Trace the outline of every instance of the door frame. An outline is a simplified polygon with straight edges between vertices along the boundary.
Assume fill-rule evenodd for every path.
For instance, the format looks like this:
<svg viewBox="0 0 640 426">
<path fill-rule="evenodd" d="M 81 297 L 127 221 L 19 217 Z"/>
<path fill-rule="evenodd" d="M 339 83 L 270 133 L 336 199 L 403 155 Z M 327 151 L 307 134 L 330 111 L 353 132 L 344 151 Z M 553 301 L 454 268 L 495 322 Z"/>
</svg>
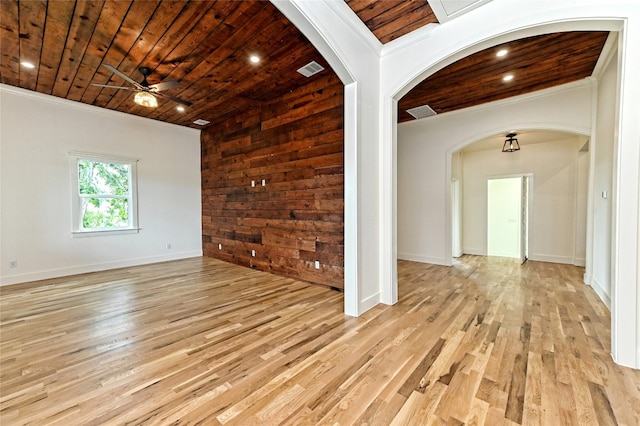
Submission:
<svg viewBox="0 0 640 426">
<path fill-rule="evenodd" d="M 534 174 L 530 172 L 522 173 L 486 176 L 486 188 L 485 195 L 488 207 L 488 181 L 491 180 L 498 179 L 521 178 L 521 179 L 526 177 L 527 185 L 527 199 L 526 206 L 521 206 L 521 209 L 526 208 L 526 215 L 527 219 L 526 224 L 526 247 L 521 244 L 520 250 L 526 250 L 527 258 L 530 251 L 531 241 L 531 231 L 533 220 L 532 208 L 533 202 L 533 190 L 532 192 L 533 184 Z M 488 255 L 488 226 L 485 220 L 485 236 L 487 243 L 487 257 Z M 521 239 L 522 237 L 522 229 L 521 231 Z M 522 252 L 521 254 L 521 260 L 522 258 Z"/>
</svg>

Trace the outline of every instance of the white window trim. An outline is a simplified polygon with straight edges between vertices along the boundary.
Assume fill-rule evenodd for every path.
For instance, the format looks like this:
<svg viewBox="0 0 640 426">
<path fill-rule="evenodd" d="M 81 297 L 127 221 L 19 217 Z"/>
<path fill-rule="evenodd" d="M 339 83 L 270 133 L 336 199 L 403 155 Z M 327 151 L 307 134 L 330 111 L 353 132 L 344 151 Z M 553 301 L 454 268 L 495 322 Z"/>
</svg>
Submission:
<svg viewBox="0 0 640 426">
<path fill-rule="evenodd" d="M 138 225 L 137 168 L 137 159 L 99 154 L 73 151 L 69 151 L 70 159 L 72 202 L 72 228 L 71 233 L 73 237 L 82 237 L 129 234 L 138 233 L 140 229 Z M 130 184 L 131 197 L 116 196 L 102 197 L 99 194 L 91 198 L 130 198 L 128 217 L 129 217 L 129 225 L 125 227 L 104 228 L 104 229 L 97 228 L 89 230 L 83 230 L 81 224 L 81 200 L 83 197 L 79 194 L 78 167 L 78 163 L 82 160 L 126 164 L 130 166 Z"/>
</svg>

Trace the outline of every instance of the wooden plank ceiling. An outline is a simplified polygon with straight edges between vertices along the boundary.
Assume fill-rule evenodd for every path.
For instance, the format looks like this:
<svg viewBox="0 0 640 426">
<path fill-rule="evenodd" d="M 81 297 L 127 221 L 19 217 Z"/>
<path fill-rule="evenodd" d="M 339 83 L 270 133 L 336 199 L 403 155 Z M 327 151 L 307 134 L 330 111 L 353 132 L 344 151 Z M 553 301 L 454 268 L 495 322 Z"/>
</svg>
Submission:
<svg viewBox="0 0 640 426">
<path fill-rule="evenodd" d="M 0 79 L 2 83 L 93 105 L 199 129 L 192 121 L 201 118 L 212 122 L 222 115 L 241 114 L 257 103 L 278 97 L 312 81 L 298 73 L 297 69 L 314 60 L 327 69 L 318 75 L 332 73 L 328 64 L 302 34 L 269 1 L 99 0 L 70 1 L 66 0 L 1 0 L 0 5 Z M 444 68 L 415 87 L 399 103 L 399 121 L 412 120 L 406 109 L 429 104 L 438 114 L 553 86 L 590 76 L 608 33 L 596 32 L 574 32 L 553 34 L 520 40 L 480 52 Z M 427 2 L 423 0 L 344 0 L 383 43 L 387 42 L 437 20 Z M 182 84 L 163 93 L 193 103 L 185 112 L 177 112 L 175 102 L 160 99 L 158 109 L 145 108 L 133 103 L 133 91 L 94 87 L 92 83 L 127 86 L 127 82 L 107 69 L 102 64 L 111 65 L 138 82 L 143 79 L 137 68 L 144 66 L 153 69 L 149 84 L 178 79 Z M 505 58 L 496 58 L 494 52 L 505 46 L 510 52 Z M 508 72 L 515 74 L 512 82 L 503 84 L 501 77 Z M 251 64 L 248 57 L 253 54 L 261 56 L 260 64 Z M 22 60 L 32 62 L 36 67 L 31 70 L 19 65 Z"/>
<path fill-rule="evenodd" d="M 398 38 L 430 23 L 438 23 L 438 20 L 430 6 L 426 0 L 345 0 L 347 4 L 356 14 L 379 40 L 383 44 Z"/>
<path fill-rule="evenodd" d="M 88 104 L 168 122 L 198 128 L 192 122 L 199 118 L 211 121 L 221 113 L 241 112 L 250 105 L 282 95 L 311 81 L 295 71 L 314 59 L 331 72 L 327 64 L 311 44 L 269 1 L 188 1 L 184 0 L 156 1 L 70 1 L 2 0 L 0 4 L 1 50 L 0 78 L 2 83 Z M 143 79 L 137 68 L 144 66 L 154 71 L 148 79 L 150 84 L 171 80 L 181 80 L 181 85 L 162 93 L 193 103 L 185 112 L 177 112 L 175 102 L 159 99 L 159 108 L 146 108 L 133 103 L 133 91 L 96 87 L 90 83 L 124 86 L 130 85 L 101 64 L 111 65 L 138 82 Z M 36 66 L 31 70 L 19 65 L 21 61 L 29 61 Z M 252 64 L 248 58 L 254 54 L 261 58 L 260 64 Z"/>
<path fill-rule="evenodd" d="M 489 48 L 462 59 L 442 69 L 421 82 L 400 100 L 398 106 L 398 121 L 403 122 L 415 119 L 406 110 L 424 105 L 428 105 L 438 114 L 452 111 L 531 92 L 582 79 L 591 76 L 609 32 L 593 32 L 575 32 L 555 33 L 522 39 Z M 502 50 L 507 50 L 506 56 L 498 57 L 496 53 Z M 505 75 L 513 75 L 512 81 L 502 81 Z"/>
</svg>

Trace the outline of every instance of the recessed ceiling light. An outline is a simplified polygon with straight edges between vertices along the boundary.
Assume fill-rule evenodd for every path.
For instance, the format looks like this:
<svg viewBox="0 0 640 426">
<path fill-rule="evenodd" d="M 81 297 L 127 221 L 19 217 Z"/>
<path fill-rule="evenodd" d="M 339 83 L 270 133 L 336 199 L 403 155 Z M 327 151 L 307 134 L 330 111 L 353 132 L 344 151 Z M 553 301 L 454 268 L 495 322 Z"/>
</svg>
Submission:
<svg viewBox="0 0 640 426">
<path fill-rule="evenodd" d="M 182 112 L 186 111 L 185 110 L 184 106 L 180 105 L 179 105 L 176 107 L 177 111 Z"/>
<path fill-rule="evenodd" d="M 508 82 L 512 80 L 513 80 L 514 76 L 512 74 L 508 74 L 504 76 L 503 79 L 504 82 Z"/>
<path fill-rule="evenodd" d="M 251 55 L 250 58 L 249 58 L 252 63 L 256 64 L 260 62 L 260 58 L 256 55 Z"/>
<path fill-rule="evenodd" d="M 500 49 L 496 54 L 497 57 L 503 57 L 507 55 L 508 51 L 507 49 Z"/>
<path fill-rule="evenodd" d="M 21 64 L 24 67 L 28 69 L 34 69 L 35 67 L 36 66 L 32 63 L 27 61 L 22 61 Z"/>
</svg>

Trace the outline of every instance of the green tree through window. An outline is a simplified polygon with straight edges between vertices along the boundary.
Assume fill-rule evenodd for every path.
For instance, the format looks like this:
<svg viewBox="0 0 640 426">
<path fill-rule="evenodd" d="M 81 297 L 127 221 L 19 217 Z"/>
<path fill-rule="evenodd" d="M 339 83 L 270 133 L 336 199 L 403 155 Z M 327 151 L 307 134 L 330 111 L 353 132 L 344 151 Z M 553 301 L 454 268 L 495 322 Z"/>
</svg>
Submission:
<svg viewBox="0 0 640 426">
<path fill-rule="evenodd" d="M 78 160 L 78 189 L 81 205 L 80 209 L 81 221 L 81 228 L 85 230 L 119 228 L 125 228 L 130 226 L 130 210 L 129 205 L 131 198 L 131 166 L 127 164 L 89 160 Z"/>
</svg>

